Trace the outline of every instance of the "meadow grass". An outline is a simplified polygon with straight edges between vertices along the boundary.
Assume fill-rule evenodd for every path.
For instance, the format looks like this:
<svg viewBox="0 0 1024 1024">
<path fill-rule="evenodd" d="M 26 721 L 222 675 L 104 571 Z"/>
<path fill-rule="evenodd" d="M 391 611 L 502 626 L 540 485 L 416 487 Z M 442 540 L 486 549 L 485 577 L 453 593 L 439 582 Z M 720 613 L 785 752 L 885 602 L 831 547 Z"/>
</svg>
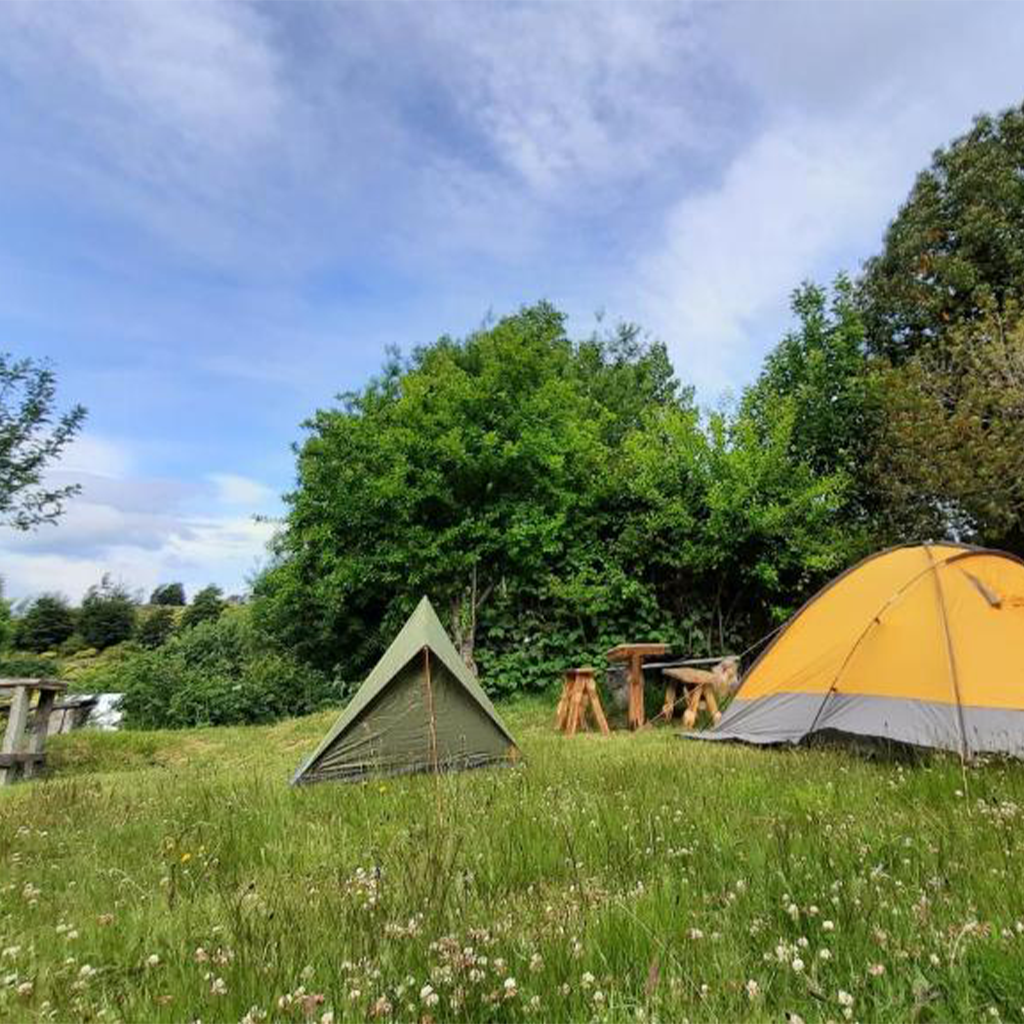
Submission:
<svg viewBox="0 0 1024 1024">
<path fill-rule="evenodd" d="M 290 789 L 289 774 L 329 727 L 333 713 L 261 727 L 163 733 L 77 734 L 54 740 L 51 778 L 0 792 L 0 1019 L 117 1021 L 578 1020 L 709 1020 L 902 1021 L 1023 1019 L 1024 996 L 1024 888 L 1021 884 L 1024 765 L 995 763 L 962 770 L 956 759 L 871 759 L 840 749 L 768 751 L 681 741 L 673 728 L 566 739 L 554 733 L 548 704 L 524 703 L 502 710 L 526 757 L 516 768 Z"/>
</svg>

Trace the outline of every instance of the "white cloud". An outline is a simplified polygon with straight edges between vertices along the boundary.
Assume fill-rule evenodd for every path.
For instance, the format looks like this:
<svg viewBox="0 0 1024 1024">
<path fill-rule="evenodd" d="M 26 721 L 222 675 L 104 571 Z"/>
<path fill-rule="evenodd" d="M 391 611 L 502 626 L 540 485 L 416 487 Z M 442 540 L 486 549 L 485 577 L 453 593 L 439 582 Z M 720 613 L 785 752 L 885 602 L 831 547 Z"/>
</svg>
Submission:
<svg viewBox="0 0 1024 1024">
<path fill-rule="evenodd" d="M 228 473 L 208 473 L 208 478 L 217 488 L 217 499 L 221 504 L 248 506 L 255 511 L 274 499 L 275 493 L 271 488 L 260 482 L 247 477 Z"/>
<path fill-rule="evenodd" d="M 617 296 L 619 306 L 667 340 L 681 377 L 697 382 L 706 400 L 727 387 L 738 388 L 755 377 L 765 351 L 778 341 L 789 319 L 789 294 L 806 278 L 829 282 L 839 270 L 857 274 L 864 259 L 881 249 L 883 232 L 935 148 L 968 129 L 972 114 L 1020 102 L 1019 58 L 1024 44 L 1024 10 L 1008 5 L 733 4 L 710 10 L 706 33 L 720 67 L 749 93 L 745 104 L 757 120 L 745 143 L 700 187 L 682 184 L 659 229 L 637 256 L 635 271 L 624 273 Z"/>
<path fill-rule="evenodd" d="M 146 477 L 138 473 L 139 461 L 128 444 L 85 434 L 77 440 L 47 480 L 52 483 L 81 482 L 82 494 L 68 502 L 64 516 L 56 523 L 25 534 L 5 529 L 0 535 L 0 571 L 6 596 L 19 598 L 55 589 L 75 599 L 108 572 L 131 588 L 147 592 L 160 581 L 181 580 L 191 592 L 212 581 L 229 591 L 241 590 L 251 574 L 262 562 L 275 526 L 254 520 L 249 512 L 272 512 L 277 508 L 273 490 L 259 481 L 235 474 L 210 474 L 207 488 L 183 480 Z"/>
<path fill-rule="evenodd" d="M 59 469 L 69 474 L 77 475 L 86 474 L 118 479 L 126 476 L 132 470 L 132 459 L 128 449 L 124 444 L 113 439 L 86 432 L 76 437 L 66 448 L 59 463 Z"/>
<path fill-rule="evenodd" d="M 877 136 L 850 137 L 826 125 L 797 123 L 777 127 L 761 135 L 734 161 L 715 188 L 682 199 L 667 215 L 660 247 L 643 261 L 638 271 L 639 306 L 662 335 L 670 340 L 678 371 L 710 392 L 751 377 L 751 341 L 770 339 L 785 317 L 788 294 L 805 278 L 828 266 L 830 278 L 852 251 L 868 251 L 900 196 L 899 184 L 908 169 Z"/>
</svg>

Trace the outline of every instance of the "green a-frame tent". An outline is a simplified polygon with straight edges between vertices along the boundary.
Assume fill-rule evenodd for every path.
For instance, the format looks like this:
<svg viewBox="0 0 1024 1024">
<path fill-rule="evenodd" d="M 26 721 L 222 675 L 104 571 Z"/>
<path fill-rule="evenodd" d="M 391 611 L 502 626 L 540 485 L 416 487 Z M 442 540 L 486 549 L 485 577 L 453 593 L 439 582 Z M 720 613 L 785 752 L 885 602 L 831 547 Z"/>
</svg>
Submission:
<svg viewBox="0 0 1024 1024">
<path fill-rule="evenodd" d="M 480 686 L 455 649 L 428 599 L 424 597 L 317 749 L 294 774 L 293 785 L 326 780 L 357 780 L 368 775 L 457 770 L 516 761 L 518 746 Z"/>
</svg>

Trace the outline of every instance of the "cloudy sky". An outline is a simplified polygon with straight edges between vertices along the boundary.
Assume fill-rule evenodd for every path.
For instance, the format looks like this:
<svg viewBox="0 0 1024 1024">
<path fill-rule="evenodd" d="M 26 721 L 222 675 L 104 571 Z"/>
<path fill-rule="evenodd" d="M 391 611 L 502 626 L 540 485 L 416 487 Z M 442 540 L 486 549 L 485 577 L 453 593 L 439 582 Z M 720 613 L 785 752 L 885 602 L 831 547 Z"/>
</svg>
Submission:
<svg viewBox="0 0 1024 1024">
<path fill-rule="evenodd" d="M 749 381 L 787 321 L 787 295 L 802 280 L 853 270 L 877 248 L 884 228 L 934 148 L 966 129 L 973 114 L 1024 100 L 1024 4 L 671 4 L 231 4 L 207 3 L 0 3 L 0 349 L 52 359 L 66 400 L 89 406 L 88 428 L 55 475 L 85 487 L 60 525 L 28 535 L 0 532 L 0 569 L 9 597 L 58 588 L 74 598 L 107 569 L 138 589 L 171 579 L 238 590 L 258 563 L 269 528 L 252 516 L 279 513 L 303 417 L 374 372 L 388 343 L 408 348 L 544 296 L 567 310 L 580 333 L 593 327 L 595 313 L 638 322 L 668 343 L 679 374 L 709 403 Z"/>
</svg>

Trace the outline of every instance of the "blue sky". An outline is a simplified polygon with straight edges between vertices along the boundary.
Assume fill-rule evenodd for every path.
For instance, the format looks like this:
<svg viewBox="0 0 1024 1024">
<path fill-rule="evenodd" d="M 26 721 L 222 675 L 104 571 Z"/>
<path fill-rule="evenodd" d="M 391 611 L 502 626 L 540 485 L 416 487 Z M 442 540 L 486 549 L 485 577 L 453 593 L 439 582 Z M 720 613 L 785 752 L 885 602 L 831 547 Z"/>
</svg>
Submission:
<svg viewBox="0 0 1024 1024">
<path fill-rule="evenodd" d="M 858 270 L 934 148 L 965 129 L 975 112 L 1005 108 L 1024 99 L 1024 5 L 1004 4 L 379 4 L 221 3 L 0 3 L 0 348 L 53 360 L 65 399 L 89 406 L 88 427 L 53 476 L 85 487 L 60 525 L 27 535 L 0 533 L 0 567 L 9 597 L 56 589 L 76 597 L 107 569 L 136 589 L 179 578 L 192 590 L 210 580 L 237 591 L 260 561 L 270 527 L 252 516 L 277 513 L 292 479 L 291 445 L 305 416 L 374 372 L 388 343 L 408 348 L 543 297 L 569 311 L 575 331 L 590 331 L 596 313 L 640 323 L 668 344 L 678 372 L 708 404 L 748 383 L 787 322 L 788 293 L 802 280 Z"/>
</svg>

